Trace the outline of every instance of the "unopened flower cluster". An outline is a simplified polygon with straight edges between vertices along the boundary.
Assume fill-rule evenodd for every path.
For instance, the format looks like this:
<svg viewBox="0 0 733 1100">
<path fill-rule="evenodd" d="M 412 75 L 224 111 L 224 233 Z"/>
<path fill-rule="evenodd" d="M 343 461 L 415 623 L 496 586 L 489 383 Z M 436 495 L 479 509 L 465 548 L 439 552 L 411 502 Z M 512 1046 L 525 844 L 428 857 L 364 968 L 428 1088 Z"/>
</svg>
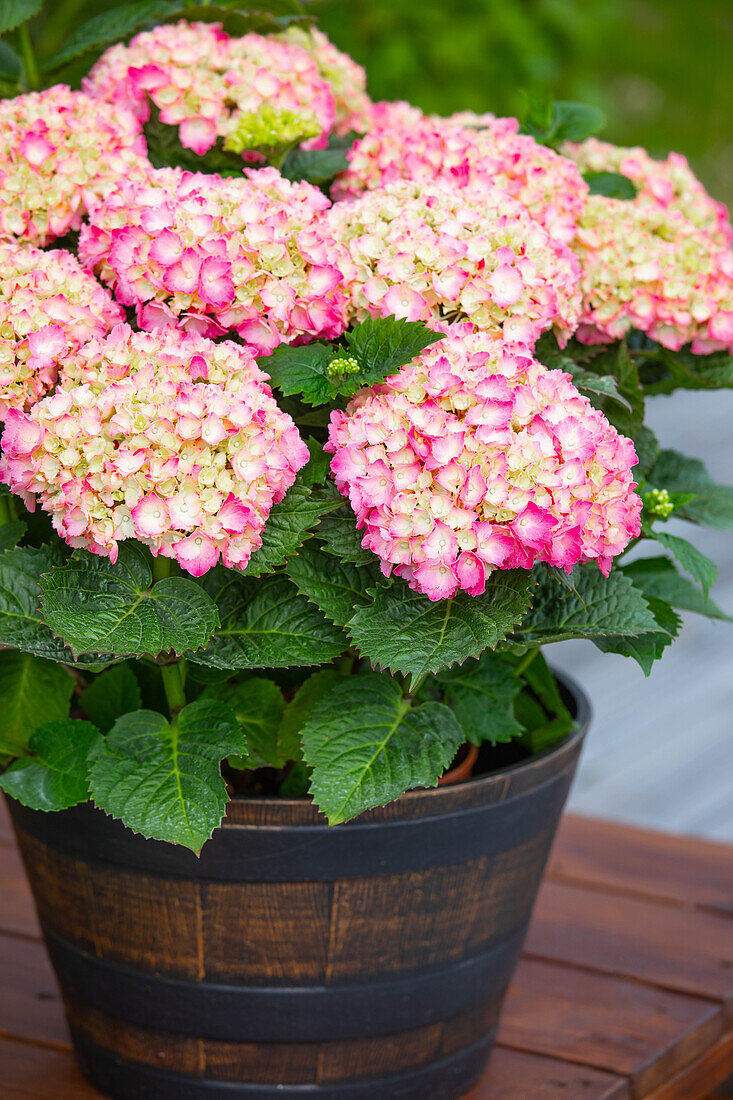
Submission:
<svg viewBox="0 0 733 1100">
<path fill-rule="evenodd" d="M 201 338 L 167 334 L 138 336 L 125 330 L 95 344 L 92 356 L 87 348 L 83 372 L 92 378 L 97 357 L 98 381 L 65 385 L 36 404 L 29 413 L 9 411 L 3 436 L 0 478 L 32 508 L 37 497 L 60 535 L 70 544 L 116 560 L 119 542 L 132 537 L 150 546 L 153 553 L 174 558 L 183 569 L 198 577 L 222 560 L 225 566 L 243 568 L 261 542 L 261 532 L 273 503 L 280 501 L 309 455 L 291 418 L 280 410 L 249 352 L 234 344 L 214 346 Z M 236 385 L 192 380 L 185 376 L 193 360 L 205 360 L 217 356 L 217 369 L 236 380 Z"/>
<path fill-rule="evenodd" d="M 678 212 L 646 199 L 620 200 L 594 195 L 589 198 L 573 245 L 582 269 L 583 315 L 576 337 L 587 344 L 618 340 L 634 329 L 644 332 L 664 346 L 676 350 L 691 342 L 691 351 L 702 354 L 726 348 L 733 350 L 733 254 L 728 247 L 718 245 Z"/>
<path fill-rule="evenodd" d="M 364 534 L 362 545 L 379 556 L 384 574 L 396 573 L 434 601 L 451 597 L 461 590 L 479 596 L 493 569 L 528 568 L 540 560 L 570 571 L 577 562 L 595 561 L 606 574 L 614 558 L 639 531 L 640 503 L 630 471 L 637 461 L 634 449 L 573 386 L 569 375 L 543 367 L 525 346 L 503 343 L 462 325 L 447 329 L 448 335 L 379 387 L 356 396 L 345 412 L 332 412 L 328 450 L 333 453 L 331 469 L 339 490 L 350 500 Z"/>
<path fill-rule="evenodd" d="M 554 326 L 561 340 L 574 330 L 580 313 L 579 266 L 571 250 L 553 238 L 522 206 L 497 187 L 458 188 L 443 179 L 424 184 L 403 180 L 363 194 L 358 200 L 337 202 L 324 218 L 337 239 L 347 244 L 358 273 L 352 285 L 353 310 L 359 320 L 371 313 L 434 323 L 443 320 L 470 320 L 476 327 L 510 339 L 533 343 L 541 332 Z"/>
<path fill-rule="evenodd" d="M 351 197 L 403 178 L 422 184 L 441 178 L 455 187 L 499 187 L 519 202 L 557 239 L 566 243 L 571 240 L 589 188 L 573 162 L 535 141 L 531 136 L 519 134 L 517 119 L 463 114 L 451 118 L 427 117 L 407 103 L 375 104 L 371 112 L 369 132 L 348 151 L 349 168 L 336 179 L 333 192 L 336 198 Z"/>
<path fill-rule="evenodd" d="M 579 144 L 565 143 L 563 153 L 574 160 L 582 172 L 613 172 L 625 176 L 635 184 L 639 198 L 648 199 L 671 211 L 677 211 L 697 228 L 710 234 L 718 246 L 726 246 L 733 238 L 733 232 L 725 205 L 712 199 L 690 168 L 687 160 L 682 154 L 671 152 L 665 160 L 654 160 L 642 147 L 619 147 L 592 137 Z"/>
<path fill-rule="evenodd" d="M 42 245 L 80 226 L 83 216 L 90 205 L 108 193 L 114 184 L 122 179 L 142 176 L 149 166 L 140 124 L 129 111 L 98 102 L 63 85 L 57 85 L 46 90 L 0 101 L 0 237 L 14 237 Z"/>
<path fill-rule="evenodd" d="M 97 271 L 121 303 L 136 307 L 139 326 L 149 329 L 173 324 L 211 337 L 235 330 L 245 342 L 264 354 L 283 342 L 316 337 L 337 338 L 347 324 L 348 289 L 344 284 L 351 267 L 346 248 L 337 244 L 321 214 L 330 202 L 314 185 L 286 181 L 274 168 L 246 170 L 247 178 L 231 179 L 173 169 L 152 170 L 145 182 L 120 185 L 90 216 L 90 224 L 82 229 L 78 253 L 86 269 Z"/>
<path fill-rule="evenodd" d="M 58 370 L 91 339 L 103 335 L 123 319 L 122 310 L 96 280 L 84 272 L 75 257 L 65 250 L 43 251 L 29 246 L 0 241 L 0 422 L 9 409 L 27 409 L 55 386 Z"/>
<path fill-rule="evenodd" d="M 367 129 L 371 101 L 366 90 L 366 71 L 346 53 L 337 49 L 324 33 L 314 26 L 308 28 L 292 25 L 280 36 L 286 41 L 305 50 L 316 62 L 321 77 L 330 85 L 335 100 L 335 118 L 334 133 L 344 135 L 352 131 L 361 132 Z"/>
<path fill-rule="evenodd" d="M 229 37 L 218 24 L 180 22 L 140 33 L 127 44 L 114 45 L 104 53 L 83 83 L 84 90 L 90 95 L 131 110 L 142 123 L 148 120 L 151 100 L 164 124 L 178 127 L 181 145 L 203 155 L 221 138 L 225 140 L 236 133 L 243 120 L 253 119 L 264 106 L 295 113 L 303 119 L 303 132 L 318 135 L 303 144 L 308 148 L 323 148 L 334 125 L 335 103 L 330 85 L 320 75 L 316 63 L 306 50 L 291 42 L 252 33 L 239 38 Z"/>
</svg>

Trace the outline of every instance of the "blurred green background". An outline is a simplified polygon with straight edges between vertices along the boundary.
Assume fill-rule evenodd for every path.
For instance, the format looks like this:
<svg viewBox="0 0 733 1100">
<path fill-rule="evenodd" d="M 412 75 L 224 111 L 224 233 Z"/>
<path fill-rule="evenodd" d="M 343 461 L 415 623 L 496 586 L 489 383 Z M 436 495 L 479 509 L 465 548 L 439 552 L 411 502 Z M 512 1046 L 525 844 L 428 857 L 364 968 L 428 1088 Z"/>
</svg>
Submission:
<svg viewBox="0 0 733 1100">
<path fill-rule="evenodd" d="M 405 98 L 427 111 L 443 113 L 469 108 L 510 114 L 517 110 L 519 89 L 588 101 L 604 109 L 608 120 L 606 136 L 620 144 L 642 144 L 657 156 L 675 148 L 686 153 L 711 193 L 733 205 L 733 3 L 729 0 L 412 0 L 310 0 L 309 7 L 334 42 L 367 66 L 372 98 Z M 96 12 L 114 5 L 114 0 L 49 0 L 45 16 L 33 28 L 42 52 L 52 52 L 66 32 Z"/>
</svg>

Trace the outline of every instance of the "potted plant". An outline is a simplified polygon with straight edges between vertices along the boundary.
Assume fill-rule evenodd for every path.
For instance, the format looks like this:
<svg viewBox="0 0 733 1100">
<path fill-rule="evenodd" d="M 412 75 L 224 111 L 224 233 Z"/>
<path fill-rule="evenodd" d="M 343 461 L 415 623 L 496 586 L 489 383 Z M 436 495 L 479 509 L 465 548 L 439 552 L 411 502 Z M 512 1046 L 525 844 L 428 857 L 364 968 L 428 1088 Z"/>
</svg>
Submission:
<svg viewBox="0 0 733 1100">
<path fill-rule="evenodd" d="M 36 62 L 25 17 L 34 5 L 10 5 L 1 29 L 9 97 L 0 104 L 0 480 L 0 763 L 5 790 L 83 1071 L 111 1098 L 458 1098 L 481 1074 L 588 723 L 589 706 L 580 688 L 550 671 L 543 647 L 573 637 L 637 661 L 646 675 L 680 630 L 679 609 L 725 619 L 709 595 L 716 567 L 666 522 L 732 526 L 733 489 L 717 486 L 699 462 L 662 447 L 644 423 L 645 400 L 658 393 L 732 385 L 733 277 L 728 220 L 677 155 L 662 162 L 593 139 L 601 119 L 581 104 L 530 102 L 523 121 L 482 116 L 427 117 L 407 104 L 370 103 L 363 71 L 316 30 L 296 3 L 196 7 L 128 4 L 77 29 L 55 57 Z M 100 54 L 77 92 L 51 81 L 94 51 Z"/>
</svg>

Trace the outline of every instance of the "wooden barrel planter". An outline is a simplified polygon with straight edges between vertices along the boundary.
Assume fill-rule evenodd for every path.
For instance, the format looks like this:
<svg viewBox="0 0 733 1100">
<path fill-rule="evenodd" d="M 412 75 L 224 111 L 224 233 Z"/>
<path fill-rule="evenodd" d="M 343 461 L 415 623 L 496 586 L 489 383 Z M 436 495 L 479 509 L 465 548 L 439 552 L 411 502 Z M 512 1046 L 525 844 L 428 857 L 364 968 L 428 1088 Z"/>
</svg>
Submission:
<svg viewBox="0 0 733 1100">
<path fill-rule="evenodd" d="M 480 1076 L 492 1044 L 506 987 L 514 970 L 589 718 L 588 700 L 572 685 L 578 731 L 549 753 L 501 771 L 430 791 L 415 791 L 348 824 L 330 829 L 308 800 L 238 799 L 198 860 L 192 853 L 140 837 L 88 805 L 52 815 L 10 805 L 50 955 L 60 982 L 78 1059 L 88 1078 L 106 1095 L 121 1100 L 448 1100 L 462 1096 Z"/>
</svg>

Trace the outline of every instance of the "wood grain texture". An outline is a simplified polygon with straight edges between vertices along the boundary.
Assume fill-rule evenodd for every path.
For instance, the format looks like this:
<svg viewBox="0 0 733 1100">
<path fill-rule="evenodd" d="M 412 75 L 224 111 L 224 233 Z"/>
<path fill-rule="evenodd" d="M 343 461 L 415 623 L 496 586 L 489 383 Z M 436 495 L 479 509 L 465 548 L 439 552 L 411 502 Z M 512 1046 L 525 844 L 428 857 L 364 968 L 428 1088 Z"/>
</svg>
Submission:
<svg viewBox="0 0 733 1100">
<path fill-rule="evenodd" d="M 0 892 L 0 933 L 9 933 L 21 936 L 40 937 L 40 929 L 33 900 L 29 889 L 19 852 L 14 846 L 0 844 L 0 881 L 2 885 Z M 0 798 L 0 806 L 5 804 Z"/>
<path fill-rule="evenodd" d="M 493 1052 L 486 1072 L 481 1082 L 463 1100 L 549 1100 L 631 1100 L 628 1082 L 617 1076 L 550 1058 L 498 1048 Z"/>
<path fill-rule="evenodd" d="M 0 936 L 0 1035 L 38 1042 L 60 1049 L 69 1049 L 69 1038 L 58 987 L 45 950 L 41 942 Z"/>
</svg>

